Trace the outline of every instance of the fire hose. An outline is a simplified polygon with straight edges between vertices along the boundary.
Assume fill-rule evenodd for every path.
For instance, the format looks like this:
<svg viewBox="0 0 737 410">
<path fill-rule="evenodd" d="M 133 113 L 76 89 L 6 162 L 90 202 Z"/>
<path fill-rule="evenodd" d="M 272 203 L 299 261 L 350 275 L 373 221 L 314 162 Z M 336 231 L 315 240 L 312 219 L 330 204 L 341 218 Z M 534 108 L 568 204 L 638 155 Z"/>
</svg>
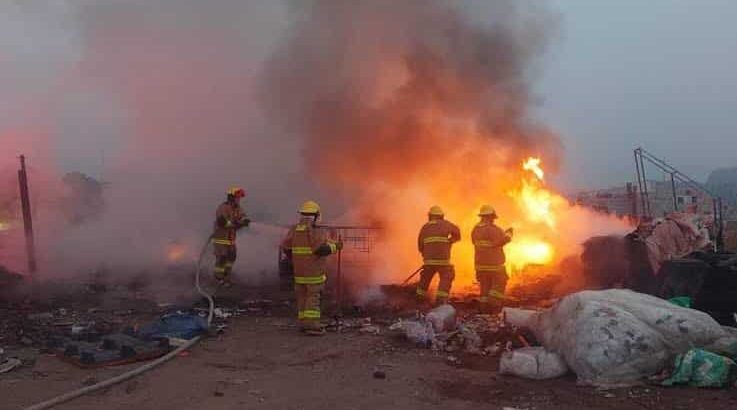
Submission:
<svg viewBox="0 0 737 410">
<path fill-rule="evenodd" d="M 133 378 L 146 372 L 176 357 L 182 352 L 194 346 L 201 340 L 201 336 L 196 336 L 169 353 L 151 362 L 130 371 L 90 386 L 84 387 L 74 391 L 69 392 L 48 400 L 25 408 L 24 410 L 37 410 L 48 409 L 82 396 L 120 383 Z M 203 247 L 198 260 L 196 268 L 196 276 L 195 285 L 198 293 L 208 300 L 209 308 L 207 323 L 209 328 L 213 318 L 215 305 L 213 297 L 209 294 L 201 287 L 200 278 L 202 261 L 210 243 L 212 236 L 210 236 Z"/>
</svg>

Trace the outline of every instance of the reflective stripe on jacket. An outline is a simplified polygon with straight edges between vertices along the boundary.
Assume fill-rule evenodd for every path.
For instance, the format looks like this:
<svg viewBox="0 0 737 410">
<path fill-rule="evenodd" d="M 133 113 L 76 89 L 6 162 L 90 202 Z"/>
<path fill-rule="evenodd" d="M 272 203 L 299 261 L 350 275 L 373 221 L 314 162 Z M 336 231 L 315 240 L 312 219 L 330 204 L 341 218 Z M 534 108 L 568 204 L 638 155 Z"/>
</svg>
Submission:
<svg viewBox="0 0 737 410">
<path fill-rule="evenodd" d="M 216 211 L 216 217 L 214 226 L 213 243 L 217 245 L 234 246 L 236 239 L 236 232 L 244 218 L 246 217 L 239 205 L 226 202 L 218 207 Z"/>
<path fill-rule="evenodd" d="M 472 234 L 472 239 L 475 249 L 475 263 L 477 271 L 499 271 L 503 270 L 506 260 L 503 248 L 511 239 L 501 228 L 490 222 L 481 222 L 474 227 Z"/>
<path fill-rule="evenodd" d="M 447 266 L 451 265 L 450 261 L 452 244 L 460 240 L 460 229 L 454 224 L 443 219 L 433 219 L 425 224 L 421 229 L 418 236 L 418 249 L 423 257 L 425 265 L 436 266 Z"/>
<path fill-rule="evenodd" d="M 314 285 L 323 284 L 326 280 L 327 266 L 327 258 L 315 255 L 315 251 L 323 245 L 328 245 L 333 254 L 338 252 L 336 243 L 328 239 L 325 230 L 314 226 L 311 218 L 305 217 L 300 219 L 299 223 L 290 228 L 285 238 L 282 242 L 282 248 L 286 250 L 291 250 L 292 260 L 294 268 L 294 278 L 296 284 Z"/>
</svg>

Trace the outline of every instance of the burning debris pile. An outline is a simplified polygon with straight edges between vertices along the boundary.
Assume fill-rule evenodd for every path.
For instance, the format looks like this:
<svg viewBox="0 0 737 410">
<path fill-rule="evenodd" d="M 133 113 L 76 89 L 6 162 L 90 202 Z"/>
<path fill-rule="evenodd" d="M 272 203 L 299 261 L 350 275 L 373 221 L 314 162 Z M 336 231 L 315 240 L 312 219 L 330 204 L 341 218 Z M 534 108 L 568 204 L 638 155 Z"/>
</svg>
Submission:
<svg viewBox="0 0 737 410">
<path fill-rule="evenodd" d="M 529 79 L 552 25 L 547 13 L 532 2 L 495 2 L 482 5 L 486 21 L 482 23 L 451 2 L 398 3 L 389 1 L 347 2 L 325 0 L 312 2 L 310 7 L 296 7 L 294 31 L 268 65 L 264 89 L 264 101 L 275 122 L 288 134 L 301 136 L 306 157 L 306 171 L 349 202 L 347 220 L 368 222 L 382 227 L 381 258 L 375 264 L 372 276 L 364 280 L 374 283 L 396 282 L 419 261 L 413 245 L 429 205 L 440 204 L 450 219 L 458 223 L 466 238 L 476 221 L 476 211 L 482 203 L 493 203 L 502 225 L 514 227 L 516 237 L 508 246 L 508 270 L 513 273 L 533 264 L 553 264 L 578 251 L 580 243 L 593 233 L 626 232 L 626 223 L 574 207 L 545 184 L 544 164 L 555 171 L 561 158 L 559 137 L 532 120 L 527 110 L 530 99 Z M 473 283 L 473 246 L 464 240 L 453 249 L 457 283 L 463 286 Z M 320 44 L 320 53 L 315 52 L 313 44 Z"/>
</svg>

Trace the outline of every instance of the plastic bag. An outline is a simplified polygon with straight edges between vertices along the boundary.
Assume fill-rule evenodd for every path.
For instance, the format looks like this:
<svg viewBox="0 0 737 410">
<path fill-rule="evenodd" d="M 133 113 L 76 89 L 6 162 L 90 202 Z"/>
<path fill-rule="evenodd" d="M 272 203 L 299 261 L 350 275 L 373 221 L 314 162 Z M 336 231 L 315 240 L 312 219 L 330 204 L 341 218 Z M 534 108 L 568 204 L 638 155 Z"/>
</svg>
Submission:
<svg viewBox="0 0 737 410">
<path fill-rule="evenodd" d="M 508 374 L 530 379 L 535 379 L 539 380 L 556 378 L 565 375 L 568 371 L 568 367 L 563 359 L 560 355 L 548 351 L 541 347 L 525 347 L 509 352 L 503 353 L 500 361 L 499 372 L 502 374 Z"/>
<path fill-rule="evenodd" d="M 612 289 L 601 291 L 583 291 L 564 297 L 550 309 L 540 312 L 505 309 L 505 316 L 508 323 L 530 329 L 545 348 L 561 355 L 569 366 L 577 375 L 580 383 L 612 387 L 638 383 L 641 379 L 657 373 L 670 364 L 675 354 L 686 353 L 690 348 L 708 346 L 719 340 L 726 346 L 731 335 L 706 313 L 677 306 L 665 300 L 628 290 Z"/>
<path fill-rule="evenodd" d="M 423 320 L 422 321 L 416 320 L 403 320 L 390 327 L 390 330 L 400 330 L 408 340 L 420 346 L 429 348 L 432 347 L 435 342 L 436 338 L 432 324 Z"/>
<path fill-rule="evenodd" d="M 710 387 L 714 388 L 730 386 L 734 381 L 737 374 L 737 364 L 732 360 L 726 357 L 700 349 L 691 349 L 687 353 L 677 355 L 675 362 L 675 370 L 672 376 L 663 382 L 664 385 L 669 386 L 679 384 L 686 384 L 697 387 Z"/>
<path fill-rule="evenodd" d="M 448 304 L 444 304 L 433 309 L 425 315 L 426 320 L 431 323 L 436 333 L 440 333 L 451 330 L 456 329 L 456 311 L 454 307 Z"/>
</svg>

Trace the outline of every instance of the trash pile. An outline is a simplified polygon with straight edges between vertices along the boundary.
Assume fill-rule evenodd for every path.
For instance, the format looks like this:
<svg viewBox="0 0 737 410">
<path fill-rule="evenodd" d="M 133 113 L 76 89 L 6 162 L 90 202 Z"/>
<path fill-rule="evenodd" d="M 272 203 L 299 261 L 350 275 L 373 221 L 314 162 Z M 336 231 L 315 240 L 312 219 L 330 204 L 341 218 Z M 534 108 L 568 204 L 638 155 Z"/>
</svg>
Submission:
<svg viewBox="0 0 737 410">
<path fill-rule="evenodd" d="M 563 371 L 562 362 L 576 374 L 580 383 L 603 387 L 629 386 L 648 380 L 671 384 L 686 384 L 709 387 L 723 387 L 731 385 L 737 375 L 733 359 L 737 358 L 737 330 L 721 326 L 706 313 L 680 306 L 659 298 L 622 289 L 611 289 L 602 291 L 583 291 L 565 297 L 548 310 L 536 311 L 508 308 L 504 310 L 505 320 L 512 325 L 529 329 L 545 349 L 541 350 L 515 352 L 506 356 L 505 371 L 524 377 L 537 378 L 555 377 Z"/>
<path fill-rule="evenodd" d="M 674 212 L 663 218 L 656 219 L 650 226 L 640 228 L 635 232 L 646 245 L 648 259 L 652 268 L 653 272 L 658 272 L 663 262 L 667 260 L 683 257 L 695 251 L 708 248 L 711 244 L 708 230 L 705 225 L 704 218 L 696 214 Z"/>
<path fill-rule="evenodd" d="M 389 330 L 403 337 L 419 347 L 432 349 L 439 352 L 456 353 L 464 353 L 476 355 L 493 356 L 513 348 L 529 346 L 534 342 L 534 337 L 526 330 L 513 326 L 508 325 L 502 321 L 499 315 L 475 314 L 459 319 L 457 310 L 450 304 L 437 307 L 424 315 L 418 313 L 416 318 L 408 320 L 399 320 L 390 326 Z"/>
</svg>

